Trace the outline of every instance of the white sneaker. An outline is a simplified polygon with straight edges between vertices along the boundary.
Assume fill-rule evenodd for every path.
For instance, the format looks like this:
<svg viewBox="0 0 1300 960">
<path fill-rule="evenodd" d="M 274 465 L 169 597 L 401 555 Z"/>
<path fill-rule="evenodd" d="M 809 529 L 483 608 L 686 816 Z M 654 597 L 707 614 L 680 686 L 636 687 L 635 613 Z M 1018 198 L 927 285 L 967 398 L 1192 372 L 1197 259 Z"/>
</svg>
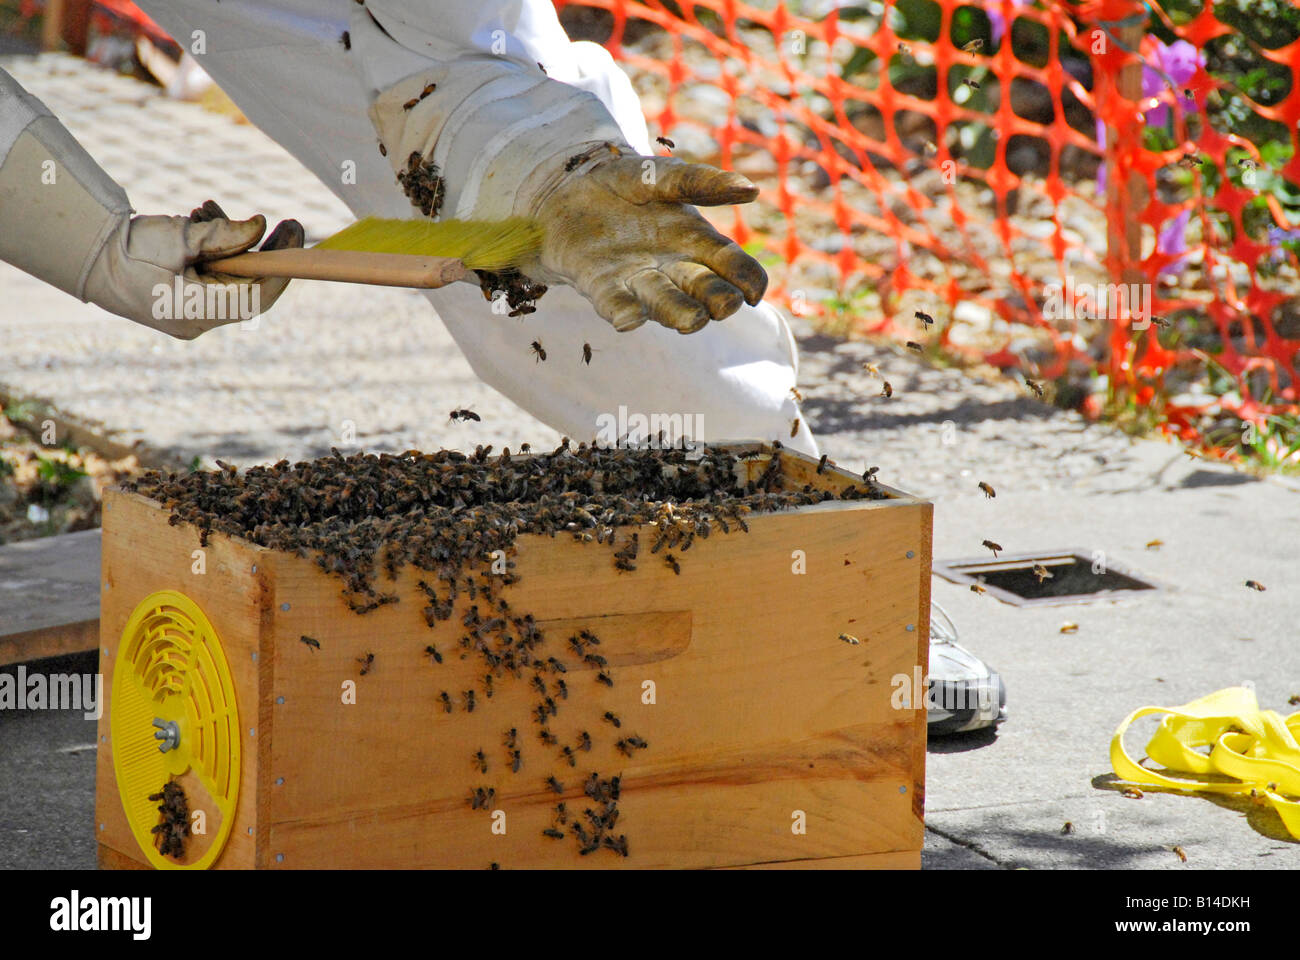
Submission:
<svg viewBox="0 0 1300 960">
<path fill-rule="evenodd" d="M 1003 721 L 1007 716 L 1005 686 L 999 674 L 957 642 L 957 632 L 951 620 L 938 604 L 932 602 L 931 615 L 928 687 L 927 692 L 928 732 L 930 736 L 940 736 L 971 731 L 993 726 Z"/>
</svg>

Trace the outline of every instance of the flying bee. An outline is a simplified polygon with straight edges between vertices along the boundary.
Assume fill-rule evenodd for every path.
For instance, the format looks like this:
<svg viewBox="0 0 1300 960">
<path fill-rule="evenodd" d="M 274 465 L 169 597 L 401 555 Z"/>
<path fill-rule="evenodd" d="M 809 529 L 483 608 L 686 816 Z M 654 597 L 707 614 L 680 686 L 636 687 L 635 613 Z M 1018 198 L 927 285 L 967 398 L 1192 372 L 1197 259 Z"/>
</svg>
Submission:
<svg viewBox="0 0 1300 960">
<path fill-rule="evenodd" d="M 554 776 L 550 776 L 546 781 L 549 788 L 557 794 L 563 794 L 564 790 L 563 784 L 558 781 Z"/>
<path fill-rule="evenodd" d="M 1032 572 L 1041 585 L 1046 579 L 1053 578 L 1054 574 L 1050 572 L 1047 568 L 1040 564 L 1034 564 Z"/>
<path fill-rule="evenodd" d="M 621 720 L 613 713 L 607 710 L 603 715 L 602 719 L 610 723 L 617 728 L 621 727 Z"/>
<path fill-rule="evenodd" d="M 797 402 L 804 402 L 804 397 L 797 387 L 792 386 L 789 391 L 791 395 Z"/>
<path fill-rule="evenodd" d="M 530 345 L 531 349 L 536 357 L 535 362 L 544 362 L 547 358 L 547 354 L 541 343 L 540 339 L 532 341 Z"/>
<path fill-rule="evenodd" d="M 1300 705 L 1300 694 L 1292 694 L 1288 699 L 1287 704 L 1293 706 Z"/>
<path fill-rule="evenodd" d="M 680 575 L 681 571 L 680 564 L 673 554 L 669 553 L 664 556 L 664 563 L 673 570 L 675 574 Z"/>
<path fill-rule="evenodd" d="M 1073 634 L 1078 632 L 1078 623 L 1066 622 L 1061 625 L 1059 632 L 1062 634 Z"/>
<path fill-rule="evenodd" d="M 675 149 L 675 144 L 673 140 L 663 136 L 656 137 L 656 141 L 671 151 L 671 150 Z"/>
<path fill-rule="evenodd" d="M 455 409 L 450 412 L 449 420 L 453 422 L 458 421 L 470 421 L 481 422 L 481 416 L 469 409 Z"/>
<path fill-rule="evenodd" d="M 963 79 L 962 83 L 974 90 L 979 90 L 981 85 L 970 77 Z"/>
<path fill-rule="evenodd" d="M 986 539 L 982 543 L 983 546 L 991 550 L 996 558 L 999 551 L 1003 550 L 1002 546 L 990 540 Z"/>
<path fill-rule="evenodd" d="M 300 639 L 302 643 L 306 645 L 310 648 L 319 651 L 320 649 L 320 645 L 319 641 L 306 635 L 302 635 Z"/>
<path fill-rule="evenodd" d="M 791 438 L 795 437 L 798 433 L 801 421 L 800 418 L 795 418 L 792 422 L 790 433 Z"/>
<path fill-rule="evenodd" d="M 972 592 L 979 594 L 986 594 L 986 588 L 979 584 L 971 584 L 970 588 Z"/>
<path fill-rule="evenodd" d="M 934 324 L 934 318 L 928 313 L 921 311 L 915 311 L 914 317 L 921 322 L 923 326 L 928 327 Z"/>
<path fill-rule="evenodd" d="M 425 653 L 431 656 L 434 662 L 439 664 L 443 663 L 443 657 L 433 644 L 431 644 L 426 646 Z"/>
<path fill-rule="evenodd" d="M 887 398 L 892 398 L 893 390 L 892 386 L 887 380 L 883 382 L 881 396 Z"/>
<path fill-rule="evenodd" d="M 1157 327 L 1164 328 L 1168 328 L 1172 326 L 1172 322 L 1166 318 L 1161 316 L 1154 316 L 1150 319 Z"/>
<path fill-rule="evenodd" d="M 346 51 L 350 51 L 351 47 L 350 31 L 344 30 L 340 37 L 340 41 Z"/>
<path fill-rule="evenodd" d="M 926 140 L 924 144 L 924 151 L 927 156 L 935 156 L 938 152 L 938 146 L 932 141 Z"/>
<path fill-rule="evenodd" d="M 1145 545 L 1147 550 L 1157 550 L 1163 545 L 1163 541 L 1158 539 L 1153 539 Z"/>
<path fill-rule="evenodd" d="M 860 640 L 856 637 L 845 633 L 841 633 L 838 638 L 844 642 L 851 645 L 860 645 Z"/>
<path fill-rule="evenodd" d="M 1185 169 L 1192 170 L 1200 169 L 1202 161 L 1198 155 L 1193 152 L 1187 152 L 1177 160 L 1177 164 Z"/>
<path fill-rule="evenodd" d="M 1249 588 L 1258 592 L 1263 592 L 1267 589 L 1264 585 L 1252 579 L 1245 581 L 1244 585 Z"/>
<path fill-rule="evenodd" d="M 963 45 L 962 50 L 965 52 L 972 52 L 972 53 L 980 51 L 984 45 L 984 40 L 981 38 L 977 38 L 969 41 Z"/>
<path fill-rule="evenodd" d="M 1063 825 L 1060 832 L 1064 835 L 1074 834 L 1075 829 L 1073 823 L 1067 820 Z"/>
<path fill-rule="evenodd" d="M 373 653 L 366 653 L 363 657 L 357 658 L 357 662 L 363 665 L 358 674 L 362 676 L 367 675 L 372 668 L 375 657 Z"/>
<path fill-rule="evenodd" d="M 1042 387 L 1038 382 L 1027 379 L 1025 381 L 1026 386 L 1035 393 L 1038 398 L 1042 399 L 1044 395 Z"/>
<path fill-rule="evenodd" d="M 592 359 L 593 351 L 591 345 L 588 343 L 584 342 L 582 349 L 582 360 L 586 365 L 590 365 Z"/>
<path fill-rule="evenodd" d="M 1144 795 L 1143 791 L 1136 787 L 1129 787 L 1122 791 L 1121 796 L 1131 799 L 1143 799 Z"/>
<path fill-rule="evenodd" d="M 1240 167 L 1250 170 L 1259 169 L 1259 163 L 1252 158 L 1248 157 L 1244 157 L 1238 161 Z"/>
<path fill-rule="evenodd" d="M 475 764 L 483 774 L 487 772 L 487 762 L 486 757 L 481 747 L 473 756 Z"/>
<path fill-rule="evenodd" d="M 863 370 L 868 374 L 875 377 L 879 377 L 880 373 L 876 365 L 864 362 L 862 365 Z"/>
<path fill-rule="evenodd" d="M 906 61 L 912 59 L 912 51 L 908 44 L 900 41 L 897 46 L 897 49 L 901 57 Z"/>
<path fill-rule="evenodd" d="M 914 341 L 910 340 L 906 342 L 906 347 L 919 353 L 923 353 L 924 349 L 922 345 Z"/>
<path fill-rule="evenodd" d="M 979 489 L 984 493 L 986 498 L 996 498 L 996 492 L 992 486 L 985 482 L 980 482 L 978 485 Z"/>
</svg>

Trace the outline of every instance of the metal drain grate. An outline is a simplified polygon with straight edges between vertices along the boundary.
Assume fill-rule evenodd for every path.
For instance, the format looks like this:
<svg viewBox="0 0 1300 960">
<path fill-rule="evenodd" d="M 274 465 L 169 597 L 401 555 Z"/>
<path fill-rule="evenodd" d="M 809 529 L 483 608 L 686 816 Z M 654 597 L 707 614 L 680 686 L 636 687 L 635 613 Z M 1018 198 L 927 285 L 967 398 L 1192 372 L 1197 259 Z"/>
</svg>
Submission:
<svg viewBox="0 0 1300 960">
<path fill-rule="evenodd" d="M 1066 550 L 1002 556 L 996 559 L 978 558 L 934 562 L 933 572 L 955 584 L 981 584 L 988 594 L 1015 606 L 1061 605 L 1117 599 L 1126 594 L 1164 589 L 1162 585 L 1097 551 L 1080 548 L 1071 548 Z M 1035 564 L 1043 567 L 1053 576 L 1040 580 L 1034 572 Z"/>
</svg>

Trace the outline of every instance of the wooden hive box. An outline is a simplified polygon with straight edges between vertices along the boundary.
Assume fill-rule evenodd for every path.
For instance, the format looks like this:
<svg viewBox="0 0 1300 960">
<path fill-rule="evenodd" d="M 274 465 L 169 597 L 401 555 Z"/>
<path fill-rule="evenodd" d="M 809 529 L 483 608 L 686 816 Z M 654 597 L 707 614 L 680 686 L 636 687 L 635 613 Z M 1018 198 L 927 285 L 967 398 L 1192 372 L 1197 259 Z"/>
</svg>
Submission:
<svg viewBox="0 0 1300 960">
<path fill-rule="evenodd" d="M 106 691 L 113 691 L 115 661 L 132 611 L 157 590 L 179 591 L 206 615 L 228 662 L 239 719 L 230 723 L 241 758 L 232 826 L 214 865 L 223 868 L 630 867 L 919 867 L 923 833 L 926 711 L 897 708 L 895 679 L 927 668 L 932 505 L 884 486 L 888 500 L 837 501 L 749 518 L 749 532 L 714 533 L 680 554 L 681 575 L 643 549 L 635 574 L 615 571 L 608 550 L 561 537 L 525 535 L 516 541 L 518 582 L 504 592 L 514 610 L 531 612 L 548 639 L 540 650 L 566 660 L 569 695 L 550 724 L 560 745 L 542 746 L 530 717 L 539 698 L 526 679 L 498 682 L 490 699 L 482 696 L 480 660 L 456 656 L 463 595 L 453 619 L 429 629 L 416 599 L 357 615 L 340 598 L 340 582 L 309 560 L 214 533 L 207 544 L 204 573 L 195 572 L 198 532 L 143 496 L 113 490 L 105 496 L 100 654 Z M 605 849 L 582 857 L 574 840 L 543 837 L 562 798 L 574 816 L 588 803 L 582 784 L 592 771 L 622 775 L 617 832 L 628 837 L 629 857 Z M 113 696 L 99 725 L 96 822 L 101 866 L 130 867 L 149 862 L 128 823 L 115 775 L 112 711 L 126 709 Z M 861 479 L 783 450 L 784 483 L 839 489 Z M 565 647 L 567 638 L 585 628 L 598 635 L 615 684 L 609 688 Z M 181 778 L 195 808 L 206 810 L 208 833 L 190 840 L 185 864 L 199 860 L 221 820 L 190 773 Z M 595 744 L 570 767 L 559 752 L 586 730 Z M 511 773 L 502 736 L 518 728 L 523 769 Z M 421 571 L 405 568 L 393 589 L 403 598 L 417 597 Z M 497 791 L 489 811 L 471 809 L 467 799 L 480 784 Z M 650 744 L 627 758 L 614 745 L 627 734 Z M 464 710 L 463 691 L 480 688 L 475 711 Z M 446 656 L 439 666 L 423 650 L 432 640 Z M 481 748 L 490 766 L 481 774 L 471 756 Z M 439 698 L 445 689 L 458 704 L 446 715 Z M 771 448 L 766 450 L 746 468 L 761 471 Z M 561 798 L 545 782 L 553 774 L 565 789 Z M 622 719 L 619 731 L 601 717 L 606 710 Z M 364 676 L 358 657 L 375 655 Z M 356 703 L 342 702 L 350 682 Z"/>
</svg>

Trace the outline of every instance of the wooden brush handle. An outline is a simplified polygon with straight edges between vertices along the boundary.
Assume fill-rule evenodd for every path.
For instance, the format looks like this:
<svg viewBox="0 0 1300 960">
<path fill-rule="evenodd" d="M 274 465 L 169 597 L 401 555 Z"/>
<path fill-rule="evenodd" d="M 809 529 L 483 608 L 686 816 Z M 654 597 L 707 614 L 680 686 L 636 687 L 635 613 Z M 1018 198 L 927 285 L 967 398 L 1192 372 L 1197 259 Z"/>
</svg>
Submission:
<svg viewBox="0 0 1300 960">
<path fill-rule="evenodd" d="M 251 278 L 278 277 L 334 281 L 401 287 L 438 288 L 464 278 L 467 271 L 460 259 L 396 254 L 308 248 L 294 248 L 262 252 L 250 252 L 202 263 L 202 268 L 235 276 Z"/>
</svg>

